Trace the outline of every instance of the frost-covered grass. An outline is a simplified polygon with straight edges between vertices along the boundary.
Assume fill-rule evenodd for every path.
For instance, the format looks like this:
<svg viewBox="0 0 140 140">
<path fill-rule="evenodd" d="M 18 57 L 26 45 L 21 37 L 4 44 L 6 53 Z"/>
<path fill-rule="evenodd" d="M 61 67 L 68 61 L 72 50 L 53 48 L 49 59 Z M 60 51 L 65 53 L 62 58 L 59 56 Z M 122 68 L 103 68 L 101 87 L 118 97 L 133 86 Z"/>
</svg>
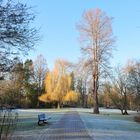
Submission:
<svg viewBox="0 0 140 140">
<path fill-rule="evenodd" d="M 94 139 L 95 140 L 140 140 L 140 124 L 135 122 L 133 118 L 136 114 L 136 112 L 134 111 L 128 111 L 130 115 L 125 116 L 120 114 L 122 113 L 118 110 L 114 109 L 105 109 L 101 108 L 100 111 L 101 115 L 96 115 L 92 114 L 93 110 L 93 109 L 73 108 L 70 108 L 66 109 L 59 109 L 61 110 L 53 109 L 21 109 L 17 110 L 19 114 L 19 122 L 15 134 L 19 136 L 23 136 L 36 135 L 45 133 L 51 126 L 60 120 L 64 113 L 68 111 L 78 111 L 80 115 L 80 116 L 84 123 L 89 133 Z M 38 126 L 37 122 L 38 120 L 38 114 L 40 113 L 45 113 L 46 115 L 51 116 L 51 119 L 49 120 L 49 124 L 42 126 Z"/>
<path fill-rule="evenodd" d="M 99 115 L 95 115 L 88 112 L 89 113 L 80 113 L 81 118 L 83 121 L 86 127 L 89 132 L 90 135 L 96 140 L 140 140 L 140 124 L 135 122 L 134 121 L 134 115 L 136 115 L 136 112 L 134 111 L 129 111 L 129 113 L 130 115 L 125 116 L 120 114 L 119 110 L 111 109 L 101 109 L 101 114 Z"/>
<path fill-rule="evenodd" d="M 19 109 L 18 111 L 19 117 L 16 130 L 15 132 L 15 136 L 30 136 L 39 134 L 43 134 L 52 124 L 54 124 L 59 121 L 59 120 L 63 115 L 65 113 L 60 110 L 56 110 L 52 109 L 48 110 L 48 109 Z M 40 114 L 41 113 L 45 113 L 46 115 L 47 116 L 52 118 L 48 121 L 48 124 L 40 126 L 38 126 L 38 114 Z"/>
</svg>

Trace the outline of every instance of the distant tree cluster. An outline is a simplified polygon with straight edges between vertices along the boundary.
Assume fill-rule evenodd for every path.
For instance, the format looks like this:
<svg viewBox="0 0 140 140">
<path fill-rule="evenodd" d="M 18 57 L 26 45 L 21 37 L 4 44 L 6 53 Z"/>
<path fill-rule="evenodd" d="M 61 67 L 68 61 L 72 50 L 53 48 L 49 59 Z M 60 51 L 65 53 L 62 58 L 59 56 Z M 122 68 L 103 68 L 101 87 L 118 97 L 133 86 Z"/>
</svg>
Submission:
<svg viewBox="0 0 140 140">
<path fill-rule="evenodd" d="M 139 71 L 140 67 L 139 63 L 140 63 L 139 61 L 130 61 L 125 65 L 127 66 L 122 67 L 118 67 L 115 71 L 114 77 L 111 77 L 111 78 L 110 82 L 106 82 L 106 83 L 104 86 L 104 91 L 102 97 L 103 99 L 104 97 L 104 103 L 109 104 L 106 106 L 111 107 L 111 106 L 120 109 L 122 114 L 125 115 L 129 114 L 128 113 L 127 111 L 128 109 L 135 110 L 139 111 L 140 109 L 140 93 L 138 89 L 140 88 L 139 82 L 140 78 Z"/>
<path fill-rule="evenodd" d="M 130 110 L 134 110 L 139 111 L 140 109 L 140 90 L 139 92 L 140 84 L 140 61 L 135 61 L 131 60 L 124 66 L 119 66 L 108 71 L 108 77 L 106 77 L 100 81 L 100 86 L 98 90 L 99 96 L 98 94 L 99 105 L 100 107 L 111 108 L 115 108 L 120 110 L 123 116 L 128 114 L 128 109 Z M 75 89 L 78 94 L 78 106 L 82 107 L 86 107 L 90 108 L 95 106 L 95 102 L 93 94 L 93 85 L 92 76 L 87 68 L 83 67 L 80 71 L 79 66 L 81 66 L 81 62 L 80 60 L 79 65 L 76 65 L 75 71 L 76 71 L 74 76 L 75 78 Z"/>
<path fill-rule="evenodd" d="M 38 98 L 44 91 L 44 80 L 45 76 L 48 71 L 47 65 L 46 61 L 42 55 L 39 55 L 35 61 L 29 60 L 28 59 L 23 63 L 19 58 L 15 58 L 14 60 L 14 64 L 9 74 L 8 72 L 4 80 L 1 80 L 0 89 L 0 101 L 1 105 L 17 107 L 39 107 L 41 106 L 38 100 Z"/>
<path fill-rule="evenodd" d="M 31 65 L 32 61 L 28 60 L 23 64 L 19 57 L 22 55 L 26 55 L 32 49 L 33 49 L 36 43 L 39 38 L 38 34 L 38 30 L 34 27 L 32 25 L 33 20 L 34 22 L 35 16 L 31 11 L 32 8 L 27 5 L 17 1 L 11 0 L 0 0 L 0 103 L 1 105 L 5 104 L 12 105 L 16 104 L 17 106 L 21 106 L 23 99 L 26 85 L 27 87 L 27 82 L 30 78 L 30 74 L 27 72 L 31 72 L 28 67 Z"/>
</svg>

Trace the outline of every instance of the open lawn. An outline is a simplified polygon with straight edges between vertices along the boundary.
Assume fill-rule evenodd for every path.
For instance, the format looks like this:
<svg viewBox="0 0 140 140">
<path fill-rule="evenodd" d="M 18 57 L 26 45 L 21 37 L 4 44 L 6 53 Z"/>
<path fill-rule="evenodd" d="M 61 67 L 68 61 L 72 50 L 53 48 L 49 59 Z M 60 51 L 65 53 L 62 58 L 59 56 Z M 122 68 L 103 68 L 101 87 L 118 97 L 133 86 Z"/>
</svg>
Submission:
<svg viewBox="0 0 140 140">
<path fill-rule="evenodd" d="M 121 115 L 119 110 L 111 109 L 101 109 L 101 113 L 100 115 L 96 115 L 92 114 L 92 109 L 81 109 L 75 108 L 77 109 L 63 109 L 59 110 L 51 109 L 33 109 L 21 110 L 23 109 L 18 110 L 19 114 L 19 119 L 17 127 L 17 129 L 15 132 L 15 137 L 40 136 L 38 135 L 44 134 L 51 129 L 51 127 L 61 119 L 66 112 L 71 111 L 76 111 L 79 113 L 80 117 L 84 123 L 85 126 L 91 137 L 95 140 L 140 140 L 140 124 L 135 122 L 133 118 L 136 114 L 137 113 L 133 111 L 129 111 L 130 115 L 124 116 Z M 43 126 L 38 126 L 37 122 L 38 120 L 37 115 L 40 113 L 44 113 L 50 117 L 49 123 Z"/>
</svg>

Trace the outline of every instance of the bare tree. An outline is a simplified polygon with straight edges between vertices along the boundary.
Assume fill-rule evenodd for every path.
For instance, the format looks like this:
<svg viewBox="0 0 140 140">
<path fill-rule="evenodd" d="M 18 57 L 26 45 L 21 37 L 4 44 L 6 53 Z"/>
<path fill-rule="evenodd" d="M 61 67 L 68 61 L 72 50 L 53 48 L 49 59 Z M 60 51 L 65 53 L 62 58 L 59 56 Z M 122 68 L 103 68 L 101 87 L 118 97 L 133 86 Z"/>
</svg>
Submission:
<svg viewBox="0 0 140 140">
<path fill-rule="evenodd" d="M 44 81 L 46 75 L 48 71 L 47 63 L 45 58 L 41 55 L 37 56 L 37 57 L 33 64 L 34 72 L 34 79 L 37 84 L 38 91 L 37 95 L 38 97 L 42 94 Z M 39 102 L 38 100 L 37 106 L 39 107 Z"/>
<path fill-rule="evenodd" d="M 7 69 L 8 63 L 10 66 L 11 60 L 10 62 L 11 58 L 12 58 L 20 54 L 28 54 L 29 50 L 33 48 L 35 44 L 35 43 L 38 39 L 37 30 L 31 25 L 35 17 L 33 13 L 31 12 L 31 8 L 26 5 L 27 4 L 22 4 L 21 2 L 17 2 L 12 0 L 0 0 L 0 71 L 5 71 L 9 70 Z"/>
<path fill-rule="evenodd" d="M 112 78 L 113 83 L 112 90 L 110 93 L 110 97 L 113 103 L 117 108 L 121 110 L 122 115 L 128 115 L 127 108 L 128 110 L 128 96 L 130 92 L 129 91 L 128 76 L 128 75 L 125 70 L 126 69 L 118 67 L 117 69 L 116 67 L 114 78 Z"/>
<path fill-rule="evenodd" d="M 140 61 L 130 61 L 127 63 L 127 67 L 126 68 L 128 73 L 129 87 L 132 94 L 134 95 L 135 99 L 135 103 L 137 106 L 137 110 L 140 110 Z"/>
<path fill-rule="evenodd" d="M 109 67 L 109 62 L 108 60 L 110 59 L 112 52 L 113 45 L 114 41 L 115 41 L 113 36 L 111 24 L 112 22 L 112 18 L 108 17 L 105 12 L 104 12 L 99 9 L 94 9 L 96 10 L 89 10 L 85 12 L 84 13 L 82 19 L 78 25 L 78 29 L 80 33 L 80 38 L 82 43 L 82 47 L 81 48 L 85 57 L 86 61 L 85 65 L 86 67 L 90 67 L 92 72 L 93 86 L 93 95 L 95 102 L 94 109 L 94 113 L 98 114 L 99 112 L 98 93 L 99 85 L 99 81 L 103 73 L 107 72 L 107 68 Z"/>
<path fill-rule="evenodd" d="M 87 68 L 84 68 L 84 64 L 83 61 L 85 60 L 81 59 L 80 60 L 76 65 L 75 68 L 76 84 L 76 90 L 79 94 L 79 104 L 83 107 L 87 107 L 88 97 L 87 99 L 88 95 L 88 91 L 90 87 L 92 84 L 91 79 L 91 75 L 90 77 L 91 73 L 90 71 L 87 66 Z"/>
</svg>

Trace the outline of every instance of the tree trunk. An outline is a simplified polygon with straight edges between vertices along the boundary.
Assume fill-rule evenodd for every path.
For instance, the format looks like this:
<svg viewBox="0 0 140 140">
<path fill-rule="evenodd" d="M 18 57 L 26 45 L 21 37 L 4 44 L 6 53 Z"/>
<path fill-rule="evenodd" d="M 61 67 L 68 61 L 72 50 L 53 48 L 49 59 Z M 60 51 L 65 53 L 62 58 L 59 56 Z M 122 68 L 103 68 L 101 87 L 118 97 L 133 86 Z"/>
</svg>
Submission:
<svg viewBox="0 0 140 140">
<path fill-rule="evenodd" d="M 124 111 L 123 115 L 128 115 L 127 108 L 127 103 L 128 105 L 127 99 L 126 90 L 125 88 L 124 99 Z"/>
<path fill-rule="evenodd" d="M 42 90 L 41 81 L 41 76 L 37 77 L 39 78 L 38 81 L 38 91 L 37 96 L 38 98 L 41 94 L 41 88 Z M 40 102 L 41 101 L 37 100 L 37 105 L 38 109 L 40 106 Z"/>
<path fill-rule="evenodd" d="M 83 107 L 84 107 L 85 101 L 84 92 L 82 90 L 82 99 L 81 100 L 82 104 L 81 102 L 82 106 Z"/>
<path fill-rule="evenodd" d="M 127 109 L 126 111 L 125 109 L 123 115 L 128 115 Z"/>
<path fill-rule="evenodd" d="M 37 101 L 37 108 L 41 107 L 40 106 L 40 103 L 38 99 Z"/>
<path fill-rule="evenodd" d="M 94 52 L 94 62 L 93 77 L 93 95 L 95 102 L 93 113 L 95 114 L 99 114 L 99 110 L 98 95 L 98 81 L 99 79 L 98 80 L 99 76 L 98 78 L 99 74 L 98 64 L 99 64 L 97 55 L 98 53 L 98 42 L 96 37 L 95 41 L 95 45 L 96 43 L 95 47 L 96 48 L 92 47 L 94 51 L 93 54 Z M 94 44 L 93 45 L 94 47 Z"/>
<path fill-rule="evenodd" d="M 38 87 L 37 96 L 37 108 L 41 107 L 40 106 L 40 102 L 38 98 L 39 98 L 40 92 L 40 87 Z"/>
<path fill-rule="evenodd" d="M 99 107 L 98 98 L 96 94 L 95 101 L 94 110 L 94 114 L 99 114 Z"/>
<path fill-rule="evenodd" d="M 99 105 L 98 98 L 97 85 L 97 79 L 94 75 L 93 77 L 93 89 L 94 87 L 93 92 L 93 97 L 95 101 L 93 113 L 95 114 L 99 114 Z"/>
<path fill-rule="evenodd" d="M 58 101 L 57 105 L 57 109 L 60 109 L 60 103 Z"/>
<path fill-rule="evenodd" d="M 123 109 L 120 109 L 121 111 L 122 116 L 124 113 L 123 114 Z"/>
</svg>

